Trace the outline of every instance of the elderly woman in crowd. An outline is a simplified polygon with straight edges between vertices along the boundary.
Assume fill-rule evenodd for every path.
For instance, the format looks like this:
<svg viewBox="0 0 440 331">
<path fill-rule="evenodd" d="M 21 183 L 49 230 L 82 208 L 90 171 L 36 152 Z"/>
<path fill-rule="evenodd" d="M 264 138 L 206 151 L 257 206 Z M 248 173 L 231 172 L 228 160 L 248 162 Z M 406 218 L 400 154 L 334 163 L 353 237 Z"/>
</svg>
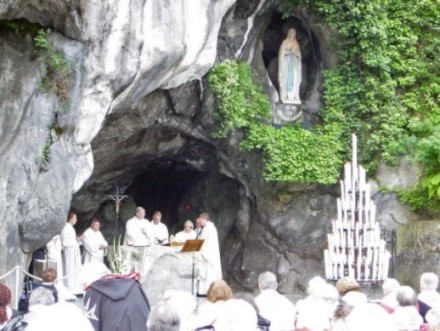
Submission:
<svg viewBox="0 0 440 331">
<path fill-rule="evenodd" d="M 440 308 L 438 305 L 437 307 L 430 309 L 427 313 L 425 317 L 427 322 L 427 331 L 440 331 Z"/>
<path fill-rule="evenodd" d="M 149 331 L 180 331 L 180 318 L 177 310 L 174 305 L 167 301 L 162 301 L 155 305 L 152 309 L 148 318 L 147 327 Z"/>
<path fill-rule="evenodd" d="M 11 293 L 9 289 L 9 288 L 4 285 L 0 284 L 0 330 L 2 330 L 6 325 L 13 315 L 14 311 L 10 308 L 11 298 Z"/>
<path fill-rule="evenodd" d="M 162 300 L 168 302 L 176 309 L 178 314 L 180 318 L 180 331 L 192 330 L 196 320 L 195 312 L 197 305 L 196 299 L 194 297 L 191 293 L 179 290 L 171 289 L 166 289 L 162 295 Z"/>
<path fill-rule="evenodd" d="M 229 300 L 233 297 L 232 291 L 228 284 L 223 280 L 218 280 L 211 283 L 208 290 L 207 295 L 207 301 L 199 307 L 197 320 L 196 327 L 202 327 L 206 326 L 213 325 L 217 318 L 222 314 L 225 301 Z"/>
<path fill-rule="evenodd" d="M 406 331 L 407 330 L 411 331 L 415 330 L 419 330 L 423 323 L 423 318 L 419 313 L 417 307 L 417 295 L 413 288 L 409 286 L 401 286 L 397 292 L 396 298 L 399 304 L 392 315 L 391 315 L 398 330 Z"/>
<path fill-rule="evenodd" d="M 330 321 L 333 316 L 333 313 L 338 303 L 338 292 L 334 286 L 325 282 L 320 281 L 315 284 L 316 278 L 312 278 L 309 283 L 308 290 L 309 295 L 304 299 L 299 301 L 296 306 L 297 310 L 296 330 L 301 331 L 317 331 L 330 330 Z"/>
<path fill-rule="evenodd" d="M 399 304 L 396 298 L 398 289 L 400 288 L 400 284 L 396 279 L 390 278 L 388 278 L 383 282 L 382 287 L 384 297 L 380 300 L 379 304 L 383 309 L 384 307 L 385 311 L 391 314 L 399 305 Z"/>
<path fill-rule="evenodd" d="M 24 315 L 10 308 L 11 298 L 11 292 L 7 286 L 0 284 L 0 330 L 16 330 L 22 331 L 26 327 L 26 323 L 23 317 Z"/>
<path fill-rule="evenodd" d="M 420 286 L 420 292 L 417 298 L 418 300 L 420 314 L 424 317 L 429 309 L 440 305 L 440 295 L 437 291 L 439 280 L 438 276 L 435 273 L 429 272 L 421 274 L 419 286 Z"/>
</svg>

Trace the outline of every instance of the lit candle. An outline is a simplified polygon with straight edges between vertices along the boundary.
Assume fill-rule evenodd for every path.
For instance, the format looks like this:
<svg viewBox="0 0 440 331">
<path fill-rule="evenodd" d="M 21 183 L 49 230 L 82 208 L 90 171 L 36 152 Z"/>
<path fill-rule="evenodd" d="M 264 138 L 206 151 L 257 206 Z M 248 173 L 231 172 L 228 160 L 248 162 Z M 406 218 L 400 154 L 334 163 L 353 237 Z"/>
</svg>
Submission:
<svg viewBox="0 0 440 331">
<path fill-rule="evenodd" d="M 379 247 L 375 247 L 374 246 L 373 251 L 374 249 L 373 260 L 372 277 L 370 278 L 373 280 L 377 280 L 378 262 L 379 251 Z"/>
<path fill-rule="evenodd" d="M 328 249 L 325 249 L 324 252 L 325 269 L 325 273 L 326 279 L 332 279 L 331 272 L 331 263 L 329 255 L 329 253 Z"/>
<path fill-rule="evenodd" d="M 374 202 L 371 202 L 371 208 L 370 206 L 371 212 L 371 221 L 373 224 L 376 220 L 376 206 Z"/>
<path fill-rule="evenodd" d="M 362 189 L 360 189 L 359 192 L 359 196 L 357 204 L 358 212 L 358 221 L 361 225 L 363 222 L 363 209 L 364 211 L 363 204 L 363 200 L 364 194 Z"/>
<path fill-rule="evenodd" d="M 357 136 L 354 134 L 352 134 L 352 162 L 354 167 L 358 166 L 357 165 Z"/>
<path fill-rule="evenodd" d="M 344 166 L 344 174 L 345 176 L 344 181 L 346 192 L 347 194 L 348 189 L 351 188 L 351 167 L 350 163 L 345 163 Z"/>
<path fill-rule="evenodd" d="M 338 197 L 337 202 L 337 216 L 338 220 L 342 220 L 342 208 L 341 201 Z"/>
</svg>

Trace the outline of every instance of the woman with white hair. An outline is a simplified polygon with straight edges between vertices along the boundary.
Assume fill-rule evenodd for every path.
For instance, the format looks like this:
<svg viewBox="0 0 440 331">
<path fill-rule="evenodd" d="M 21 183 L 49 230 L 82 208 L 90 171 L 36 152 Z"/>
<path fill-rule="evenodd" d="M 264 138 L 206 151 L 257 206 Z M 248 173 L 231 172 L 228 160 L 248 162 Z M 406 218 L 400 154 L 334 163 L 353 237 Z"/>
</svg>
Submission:
<svg viewBox="0 0 440 331">
<path fill-rule="evenodd" d="M 180 327 L 180 318 L 176 308 L 169 302 L 165 301 L 161 301 L 156 305 L 152 308 L 147 322 L 147 329 L 150 331 L 179 331 Z"/>
<path fill-rule="evenodd" d="M 278 285 L 276 275 L 268 270 L 259 275 L 258 280 L 259 289 L 261 293 L 254 299 L 259 309 L 260 315 L 271 322 L 270 330 L 272 331 L 289 330 L 293 330 L 296 312 L 295 305 L 288 299 L 277 291 L 277 287 Z"/>
<path fill-rule="evenodd" d="M 330 321 L 333 315 L 333 313 L 338 303 L 338 292 L 334 286 L 330 284 L 320 282 L 318 286 L 314 286 L 312 293 L 303 300 L 299 301 L 296 306 L 297 312 L 296 326 L 297 330 L 304 330 L 317 331 L 330 330 Z"/>
<path fill-rule="evenodd" d="M 192 330 L 195 324 L 196 320 L 195 311 L 197 307 L 197 303 L 194 297 L 191 293 L 179 290 L 171 289 L 166 289 L 162 295 L 162 300 L 168 302 L 176 309 L 178 314 L 180 318 L 180 331 Z"/>
<path fill-rule="evenodd" d="M 439 280 L 438 276 L 435 273 L 429 272 L 422 274 L 420 278 L 420 292 L 417 297 L 418 301 L 420 314 L 424 317 L 429 309 L 440 305 L 440 295 L 437 291 Z"/>
<path fill-rule="evenodd" d="M 401 286 L 397 292 L 396 298 L 399 304 L 392 315 L 395 325 L 399 331 L 404 331 L 408 330 L 411 331 L 415 330 L 419 330 L 423 323 L 423 318 L 419 313 L 417 307 L 417 295 L 413 288 L 409 286 Z"/>
</svg>

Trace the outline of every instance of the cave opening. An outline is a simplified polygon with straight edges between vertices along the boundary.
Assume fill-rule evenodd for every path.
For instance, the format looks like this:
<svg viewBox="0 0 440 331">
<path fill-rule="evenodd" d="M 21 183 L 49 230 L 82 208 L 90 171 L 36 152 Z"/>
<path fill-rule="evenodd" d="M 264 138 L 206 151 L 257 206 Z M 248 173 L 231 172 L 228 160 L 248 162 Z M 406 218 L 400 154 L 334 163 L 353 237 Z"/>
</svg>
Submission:
<svg viewBox="0 0 440 331">
<path fill-rule="evenodd" d="M 219 234 L 220 243 L 224 240 L 230 232 L 240 207 L 240 189 L 241 185 L 237 179 L 231 178 L 222 173 L 217 169 L 200 169 L 189 163 L 174 159 L 152 160 L 144 169 L 130 181 L 123 192 L 127 197 L 121 202 L 118 221 L 116 223 L 115 202 L 109 198 L 103 200 L 93 213 L 79 213 L 79 220 L 76 228 L 80 235 L 89 225 L 93 216 L 101 220 L 101 231 L 108 240 L 113 240 L 115 234 L 125 234 L 125 222 L 135 215 L 135 206 L 143 207 L 146 212 L 146 218 L 151 220 L 154 211 L 160 211 L 162 215 L 162 221 L 167 227 L 170 234 L 174 234 L 183 229 L 183 223 L 187 220 L 194 221 L 197 215 L 202 212 L 208 212 L 215 223 Z M 94 195 L 92 191 L 82 191 L 83 195 Z"/>
<path fill-rule="evenodd" d="M 211 175 L 209 173 L 197 170 L 187 163 L 169 160 L 150 163 L 144 172 L 134 178 L 133 182 L 128 187 L 126 191 L 127 195 L 132 197 L 137 206 L 142 206 L 146 211 L 146 218 L 150 220 L 154 211 L 160 211 L 162 214 L 162 220 L 168 227 L 170 233 L 175 233 L 180 230 L 187 219 L 194 220 L 197 214 L 201 211 L 201 207 L 197 205 L 197 202 L 189 202 L 187 197 L 192 187 L 197 186 L 198 182 L 202 181 Z"/>
</svg>

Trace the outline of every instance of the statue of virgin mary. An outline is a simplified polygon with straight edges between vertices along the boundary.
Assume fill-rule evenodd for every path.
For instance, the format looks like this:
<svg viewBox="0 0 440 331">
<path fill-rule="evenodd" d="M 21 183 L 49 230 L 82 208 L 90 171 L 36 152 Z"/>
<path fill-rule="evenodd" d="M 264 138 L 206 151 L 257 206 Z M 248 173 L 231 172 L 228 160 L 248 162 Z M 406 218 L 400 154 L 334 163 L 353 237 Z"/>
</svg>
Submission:
<svg viewBox="0 0 440 331">
<path fill-rule="evenodd" d="M 287 38 L 282 42 L 278 56 L 278 77 L 280 98 L 282 103 L 289 104 L 302 104 L 299 95 L 299 89 L 301 81 L 301 57 L 300 48 L 296 38 L 296 30 L 292 28 L 288 30 Z"/>
</svg>

